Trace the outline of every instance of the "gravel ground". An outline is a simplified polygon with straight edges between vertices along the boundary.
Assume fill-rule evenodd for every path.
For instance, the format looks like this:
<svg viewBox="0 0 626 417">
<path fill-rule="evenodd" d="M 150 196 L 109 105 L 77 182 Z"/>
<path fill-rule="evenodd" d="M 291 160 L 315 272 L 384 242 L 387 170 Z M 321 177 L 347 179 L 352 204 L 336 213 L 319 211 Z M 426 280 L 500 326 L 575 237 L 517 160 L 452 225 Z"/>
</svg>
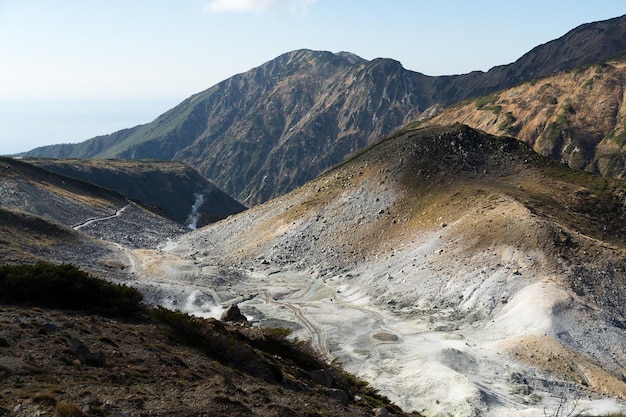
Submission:
<svg viewBox="0 0 626 417">
<path fill-rule="evenodd" d="M 462 181 L 440 167 L 413 168 L 406 160 L 405 144 L 379 152 L 392 152 L 397 158 L 364 156 L 348 163 L 290 194 L 226 220 L 180 237 L 167 252 L 196 263 L 197 268 L 232 267 L 237 278 L 226 278 L 233 292 L 251 298 L 240 305 L 243 311 L 294 322 L 300 326 L 295 336 L 312 340 L 322 353 L 342 363 L 348 370 L 364 377 L 406 410 L 418 410 L 426 415 L 487 416 L 543 415 L 563 399 L 582 399 L 578 406 L 595 407 L 595 400 L 608 399 L 615 411 L 626 398 L 623 321 L 625 304 L 621 298 L 625 267 L 623 249 L 578 231 L 589 231 L 584 217 L 562 217 L 568 212 L 561 202 L 572 195 L 564 183 L 550 187 L 540 170 L 529 169 L 529 156 L 516 154 L 490 155 L 478 174 L 476 157 L 463 146 L 461 138 L 448 165 L 470 170 Z M 417 189 L 407 185 L 407 171 L 420 180 Z M 534 201 L 541 192 L 551 196 L 554 202 Z"/>
</svg>

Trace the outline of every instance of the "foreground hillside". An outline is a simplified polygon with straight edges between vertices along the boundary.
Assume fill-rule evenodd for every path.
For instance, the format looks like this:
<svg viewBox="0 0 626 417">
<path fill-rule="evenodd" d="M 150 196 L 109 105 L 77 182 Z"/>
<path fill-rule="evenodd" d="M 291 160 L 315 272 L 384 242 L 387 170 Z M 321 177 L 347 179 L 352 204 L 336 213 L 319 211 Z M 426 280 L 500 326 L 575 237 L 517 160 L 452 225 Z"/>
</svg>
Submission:
<svg viewBox="0 0 626 417">
<path fill-rule="evenodd" d="M 529 146 L 510 138 L 496 138 L 460 125 L 398 132 L 294 192 L 177 239 L 165 254 L 145 254 L 144 267 L 164 278 L 175 276 L 179 285 L 200 283 L 188 273 L 192 266 L 210 291 L 201 296 L 206 305 L 239 296 L 241 310 L 260 324 L 275 322 L 294 329 L 295 336 L 311 339 L 314 347 L 330 360 L 338 360 L 349 370 L 364 378 L 405 409 L 419 411 L 426 415 L 492 416 L 541 415 L 557 407 L 560 401 L 581 397 L 583 406 L 593 408 L 597 399 L 609 397 L 614 410 L 625 400 L 626 303 L 623 296 L 626 266 L 625 185 L 621 182 L 573 171 L 533 152 Z M 135 285 L 150 292 L 150 286 L 139 279 Z"/>
<path fill-rule="evenodd" d="M 226 321 L 200 319 L 161 309 L 148 309 L 138 304 L 140 294 L 126 287 L 117 287 L 92 279 L 72 267 L 39 265 L 34 267 L 0 267 L 0 378 L 3 388 L 0 394 L 0 414 L 4 416 L 44 415 L 71 416 L 193 416 L 203 415 L 238 416 L 314 417 L 323 415 L 344 416 L 405 415 L 363 382 L 312 355 L 304 343 L 297 345 L 286 340 L 284 330 L 261 329 Z M 111 310 L 112 306 L 125 305 L 124 310 Z"/>
<path fill-rule="evenodd" d="M 238 314 L 225 315 L 223 320 L 194 318 L 179 312 L 149 306 L 137 290 L 110 282 L 132 283 L 139 275 L 157 288 L 162 278 L 144 270 L 140 264 L 143 253 L 162 246 L 183 231 L 182 227 L 128 200 L 119 193 L 48 171 L 19 160 L 0 159 L 0 376 L 0 416 L 187 416 L 210 415 L 235 416 L 345 416 L 406 415 L 364 382 L 328 363 L 313 350 L 308 343 L 286 340 L 289 329 L 252 327 Z M 177 287 L 169 287 L 165 299 L 176 297 Z M 198 288 L 183 281 L 180 291 Z M 165 304 L 164 299 L 152 299 L 153 304 Z M 68 263 L 90 271 L 90 276 Z"/>
<path fill-rule="evenodd" d="M 477 99 L 464 102 L 446 109 L 421 125 L 434 125 L 460 122 L 489 133 L 512 135 L 529 144 L 539 153 L 564 163 L 575 169 L 590 171 L 609 177 L 624 178 L 626 174 L 626 162 L 624 148 L 626 141 L 626 110 L 624 100 L 624 87 L 626 79 L 626 56 L 617 59 L 539 79 Z"/>
<path fill-rule="evenodd" d="M 82 143 L 57 145 L 35 149 L 27 153 L 31 156 L 89 158 L 104 158 L 178 160 L 191 165 L 229 194 L 245 204 L 251 206 L 283 194 L 310 180 L 356 151 L 421 116 L 429 116 L 445 106 L 470 98 L 480 96 L 533 79 L 607 59 L 626 51 L 626 16 L 583 25 L 557 39 L 538 46 L 513 63 L 496 67 L 485 73 L 478 71 L 461 75 L 433 77 L 404 69 L 399 62 L 389 59 L 364 60 L 352 54 L 304 50 L 289 52 L 245 73 L 236 75 L 204 91 L 190 97 L 152 122 L 91 139 Z"/>
</svg>

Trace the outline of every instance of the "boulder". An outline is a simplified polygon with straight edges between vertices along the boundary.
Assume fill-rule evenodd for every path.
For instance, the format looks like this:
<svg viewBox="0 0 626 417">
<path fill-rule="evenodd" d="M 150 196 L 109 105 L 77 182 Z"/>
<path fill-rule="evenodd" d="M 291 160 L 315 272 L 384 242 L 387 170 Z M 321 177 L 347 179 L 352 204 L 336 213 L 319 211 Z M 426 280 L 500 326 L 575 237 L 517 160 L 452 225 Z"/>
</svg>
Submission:
<svg viewBox="0 0 626 417">
<path fill-rule="evenodd" d="M 247 319 L 240 311 L 236 304 L 232 304 L 221 314 L 220 320 L 224 322 L 228 322 L 247 323 Z"/>
</svg>

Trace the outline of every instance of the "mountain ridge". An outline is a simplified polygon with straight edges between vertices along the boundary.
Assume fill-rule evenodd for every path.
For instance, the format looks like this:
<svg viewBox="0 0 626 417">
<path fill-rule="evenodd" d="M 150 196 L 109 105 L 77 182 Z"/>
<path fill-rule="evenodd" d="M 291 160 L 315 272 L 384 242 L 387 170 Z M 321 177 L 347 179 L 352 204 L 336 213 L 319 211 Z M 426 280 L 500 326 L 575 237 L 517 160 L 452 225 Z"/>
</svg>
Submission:
<svg viewBox="0 0 626 417">
<path fill-rule="evenodd" d="M 496 92 L 490 95 L 451 106 L 432 118 L 422 121 L 422 125 L 460 122 L 493 134 L 505 134 L 513 136 L 531 145 L 537 152 L 550 157 L 575 169 L 585 170 L 609 177 L 622 178 L 626 175 L 626 161 L 624 155 L 626 112 L 624 105 L 624 83 L 626 79 L 626 55 L 614 59 L 541 78 Z"/>
<path fill-rule="evenodd" d="M 74 145 L 61 145 L 35 149 L 25 154 L 32 156 L 65 157 L 96 157 L 174 159 L 190 164 L 229 194 L 250 205 L 265 201 L 303 184 L 359 149 L 422 115 L 432 115 L 442 107 L 467 98 L 478 96 L 552 72 L 570 69 L 572 65 L 590 64 L 626 51 L 626 15 L 618 18 L 579 26 L 560 38 L 535 48 L 512 64 L 496 67 L 485 73 L 477 72 L 454 76 L 433 77 L 404 69 L 397 61 L 381 58 L 366 62 L 351 54 L 298 50 L 284 54 L 245 73 L 236 75 L 202 92 L 195 94 L 152 122 Z M 582 41 L 584 48 L 577 47 Z"/>
</svg>

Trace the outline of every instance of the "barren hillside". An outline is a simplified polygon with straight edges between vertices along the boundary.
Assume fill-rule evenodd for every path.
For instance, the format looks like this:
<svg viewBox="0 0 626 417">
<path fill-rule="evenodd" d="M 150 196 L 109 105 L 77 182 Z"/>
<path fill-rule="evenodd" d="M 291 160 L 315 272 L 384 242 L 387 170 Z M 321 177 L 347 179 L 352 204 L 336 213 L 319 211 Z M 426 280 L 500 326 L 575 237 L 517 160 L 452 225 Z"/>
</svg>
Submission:
<svg viewBox="0 0 626 417">
<path fill-rule="evenodd" d="M 89 183 L 53 173 L 22 161 L 9 158 L 0 158 L 0 249 L 0 263 L 12 263 L 44 261 L 75 264 L 97 273 L 119 273 L 121 244 L 129 248 L 153 247 L 167 238 L 184 232 L 183 227 L 156 214 L 129 200 L 121 194 Z"/>
<path fill-rule="evenodd" d="M 216 291 L 212 299 L 240 294 L 241 309 L 262 324 L 271 317 L 293 324 L 299 337 L 311 338 L 320 351 L 371 382 L 402 407 L 434 416 L 443 411 L 456 415 L 523 415 L 550 409 L 561 398 L 583 397 L 585 405 L 593 406 L 592 398 L 626 399 L 624 377 L 626 340 L 622 331 L 626 325 L 623 295 L 625 263 L 624 183 L 566 169 L 514 139 L 496 138 L 459 125 L 451 127 L 402 131 L 372 147 L 292 193 L 180 238 L 168 251 L 179 257 L 181 272 L 185 262 L 200 271 L 231 269 L 230 279 L 206 276 L 202 282 Z M 152 271 L 158 270 L 159 259 L 152 258 Z"/>
</svg>

